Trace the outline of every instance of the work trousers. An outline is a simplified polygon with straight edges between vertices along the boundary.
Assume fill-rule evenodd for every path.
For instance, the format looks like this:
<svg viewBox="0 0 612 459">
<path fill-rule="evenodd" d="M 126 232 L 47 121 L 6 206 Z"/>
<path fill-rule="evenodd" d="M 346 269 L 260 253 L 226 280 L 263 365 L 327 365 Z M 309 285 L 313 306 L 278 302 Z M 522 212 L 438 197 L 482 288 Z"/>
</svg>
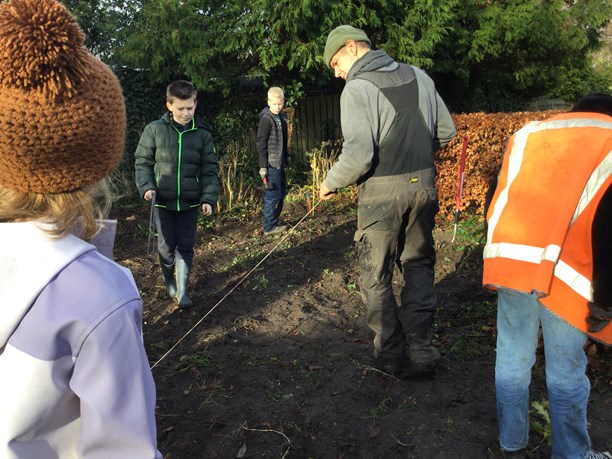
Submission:
<svg viewBox="0 0 612 459">
<path fill-rule="evenodd" d="M 188 266 L 192 266 L 199 208 L 199 206 L 185 211 L 172 211 L 161 208 L 155 208 L 155 219 L 157 227 L 158 237 L 158 248 L 160 261 L 168 266 L 173 265 L 177 256 L 184 260 Z"/>
<path fill-rule="evenodd" d="M 432 326 L 437 301 L 434 289 L 434 269 L 436 258 L 432 233 L 435 221 L 435 216 L 439 209 L 437 191 L 435 187 L 435 168 L 398 176 L 370 178 L 360 186 L 357 230 L 354 237 L 358 250 L 360 269 L 360 288 L 367 310 L 367 324 L 374 332 L 374 353 L 380 359 L 391 362 L 404 360 L 406 338 L 426 334 Z M 403 276 L 404 283 L 401 294 L 401 302 L 398 306 L 392 287 L 394 263 L 398 266 Z"/>
</svg>

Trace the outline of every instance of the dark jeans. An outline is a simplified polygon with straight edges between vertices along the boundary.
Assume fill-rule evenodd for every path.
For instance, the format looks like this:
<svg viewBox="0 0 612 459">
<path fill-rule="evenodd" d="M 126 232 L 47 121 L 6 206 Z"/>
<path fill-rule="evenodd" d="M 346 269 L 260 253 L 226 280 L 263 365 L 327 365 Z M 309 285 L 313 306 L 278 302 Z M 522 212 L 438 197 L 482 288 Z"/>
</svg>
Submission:
<svg viewBox="0 0 612 459">
<path fill-rule="evenodd" d="M 361 292 L 368 309 L 367 324 L 375 333 L 374 346 L 376 355 L 385 361 L 396 361 L 404 359 L 406 338 L 427 333 L 432 325 L 437 301 L 434 289 L 434 267 L 436 258 L 432 233 L 436 214 L 439 210 L 434 169 L 399 176 L 370 178 L 361 186 L 359 198 L 358 227 L 355 237 L 359 255 Z M 401 294 L 401 305 L 397 303 L 392 287 L 394 263 L 398 265 L 403 275 L 404 283 Z"/>
<path fill-rule="evenodd" d="M 270 189 L 265 189 L 264 194 L 263 228 L 265 232 L 270 231 L 278 225 L 278 220 L 282 210 L 284 199 L 286 195 L 286 177 L 284 168 L 277 169 L 272 167 L 268 167 L 268 173 L 267 180 Z"/>
<path fill-rule="evenodd" d="M 186 211 L 171 211 L 161 208 L 155 208 L 155 218 L 158 234 L 158 249 L 161 262 L 167 265 L 172 265 L 175 261 L 175 255 L 184 260 L 189 267 L 192 264 L 197 226 L 199 206 Z"/>
</svg>

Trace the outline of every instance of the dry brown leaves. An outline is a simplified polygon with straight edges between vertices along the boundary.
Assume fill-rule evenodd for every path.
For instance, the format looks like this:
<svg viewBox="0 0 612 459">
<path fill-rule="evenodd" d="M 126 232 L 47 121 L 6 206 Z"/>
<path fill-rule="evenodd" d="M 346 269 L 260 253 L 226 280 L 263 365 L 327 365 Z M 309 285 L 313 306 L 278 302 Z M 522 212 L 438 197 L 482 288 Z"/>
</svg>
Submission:
<svg viewBox="0 0 612 459">
<path fill-rule="evenodd" d="M 509 137 L 529 122 L 546 119 L 561 112 L 557 111 L 542 111 L 536 112 L 496 113 L 491 114 L 477 113 L 453 115 L 453 119 L 457 130 L 457 136 L 447 147 L 438 152 L 436 159 L 436 165 L 438 173 L 437 182 L 439 193 L 441 218 L 452 220 L 455 210 L 455 201 L 458 185 L 459 165 L 464 135 L 468 139 L 465 171 L 461 206 L 460 210 L 476 214 L 483 215 L 484 211 L 485 198 L 492 181 L 496 177 L 501 165 L 504 151 Z"/>
</svg>

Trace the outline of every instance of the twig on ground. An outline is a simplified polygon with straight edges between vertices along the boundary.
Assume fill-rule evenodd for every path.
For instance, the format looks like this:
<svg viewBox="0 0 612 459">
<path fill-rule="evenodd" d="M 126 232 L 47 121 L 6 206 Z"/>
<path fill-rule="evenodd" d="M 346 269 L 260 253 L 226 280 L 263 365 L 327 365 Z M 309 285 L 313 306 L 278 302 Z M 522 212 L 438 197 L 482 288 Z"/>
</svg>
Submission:
<svg viewBox="0 0 612 459">
<path fill-rule="evenodd" d="M 354 360 L 353 359 L 353 363 L 358 367 L 369 371 L 373 371 L 381 374 L 394 379 L 398 381 L 402 380 L 401 379 L 390 373 L 385 372 L 374 367 L 362 364 Z"/>
<path fill-rule="evenodd" d="M 285 438 L 286 442 L 286 444 L 288 447 L 284 454 L 282 455 L 281 459 L 284 459 L 292 448 L 292 443 L 290 439 L 283 433 L 277 430 L 271 429 L 259 429 L 249 428 L 246 426 L 246 422 L 239 427 L 238 431 L 242 430 L 256 432 L 271 432 L 280 435 Z"/>
</svg>

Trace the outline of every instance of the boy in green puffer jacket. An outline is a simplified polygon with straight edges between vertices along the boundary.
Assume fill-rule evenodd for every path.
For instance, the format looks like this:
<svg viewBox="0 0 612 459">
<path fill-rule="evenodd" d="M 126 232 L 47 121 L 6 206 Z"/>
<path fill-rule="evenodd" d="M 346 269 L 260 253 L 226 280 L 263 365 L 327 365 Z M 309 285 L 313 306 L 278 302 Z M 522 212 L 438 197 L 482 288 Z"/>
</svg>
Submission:
<svg viewBox="0 0 612 459">
<path fill-rule="evenodd" d="M 168 111 L 161 119 L 148 124 L 144 130 L 135 153 L 135 165 L 136 185 L 141 196 L 148 201 L 155 199 L 155 219 L 158 231 L 158 249 L 160 263 L 168 294 L 178 302 L 179 307 L 186 308 L 194 305 L 187 293 L 189 275 L 192 266 L 199 208 L 203 215 L 211 215 L 219 194 L 218 163 L 210 126 L 194 115 L 197 104 L 197 92 L 192 83 L 180 80 L 172 83 L 167 87 L 166 104 Z"/>
</svg>

